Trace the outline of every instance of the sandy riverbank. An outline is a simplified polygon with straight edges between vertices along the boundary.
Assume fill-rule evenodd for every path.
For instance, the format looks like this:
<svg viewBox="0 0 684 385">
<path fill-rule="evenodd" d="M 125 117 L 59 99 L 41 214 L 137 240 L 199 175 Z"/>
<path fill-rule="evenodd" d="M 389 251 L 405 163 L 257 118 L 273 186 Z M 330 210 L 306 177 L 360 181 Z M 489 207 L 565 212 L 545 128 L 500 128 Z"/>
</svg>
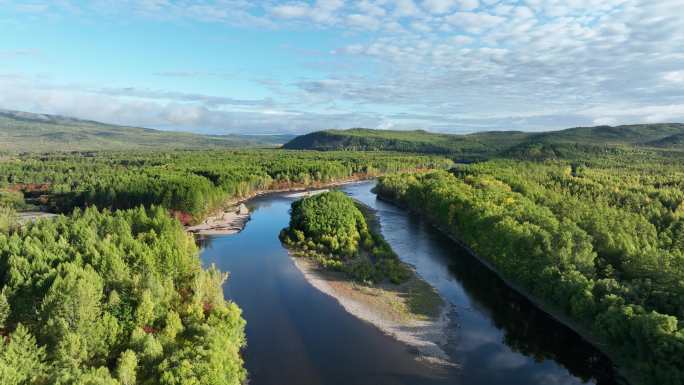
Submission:
<svg viewBox="0 0 684 385">
<path fill-rule="evenodd" d="M 299 198 L 308 197 L 326 192 L 331 191 L 328 189 L 319 189 L 315 190 L 309 190 L 298 192 L 293 193 L 285 195 L 286 197 L 291 198 Z"/>
<path fill-rule="evenodd" d="M 312 286 L 336 299 L 344 307 L 346 311 L 360 319 L 373 324 L 385 333 L 416 350 L 417 358 L 433 364 L 453 366 L 448 356 L 442 348 L 447 342 L 446 329 L 449 322 L 448 308 L 430 286 L 415 275 L 406 283 L 399 285 L 386 284 L 370 287 L 353 282 L 342 273 L 323 270 L 311 259 L 304 256 L 295 256 L 290 253 L 294 263 Z M 423 305 L 409 302 L 425 300 L 419 297 L 432 297 L 427 300 L 435 301 L 435 295 L 440 305 L 427 305 L 433 308 L 429 317 L 411 308 Z"/>
<path fill-rule="evenodd" d="M 441 347 L 447 343 L 446 330 L 449 321 L 449 309 L 433 288 L 417 276 L 413 268 L 411 279 L 400 285 L 386 284 L 371 286 L 362 285 L 352 281 L 342 273 L 323 270 L 312 260 L 306 257 L 296 257 L 290 252 L 295 265 L 315 288 L 333 297 L 351 314 L 377 327 L 383 332 L 416 350 L 417 359 L 438 365 L 453 366 L 448 356 Z M 233 234 L 242 230 L 249 219 L 249 214 L 241 214 L 233 208 L 210 217 L 199 225 L 185 228 L 189 231 L 202 234 Z M 299 198 L 327 191 L 327 187 L 332 187 L 362 182 L 366 179 L 350 179 L 312 188 L 295 187 L 278 190 L 257 191 L 249 196 L 231 203 L 236 204 L 261 195 L 276 193 L 293 192 L 286 197 Z M 371 227 L 380 226 L 374 221 L 370 222 Z"/>
<path fill-rule="evenodd" d="M 186 231 L 202 235 L 228 235 L 238 233 L 243 229 L 250 218 L 250 214 L 248 208 L 243 204 L 239 205 L 223 211 L 217 214 L 210 216 L 200 224 L 186 227 Z"/>
<path fill-rule="evenodd" d="M 405 282 L 398 285 L 387 282 L 370 286 L 356 282 L 344 273 L 324 269 L 306 252 L 290 249 L 289 253 L 295 265 L 303 274 L 306 280 L 318 290 L 336 299 L 347 312 L 364 321 L 369 322 L 386 334 L 405 344 L 413 349 L 418 360 L 441 366 L 454 366 L 449 357 L 441 347 L 446 345 L 449 308 L 433 287 L 419 277 L 412 267 L 405 264 L 410 273 L 410 278 Z M 357 201 L 356 206 L 361 210 L 371 230 L 380 234 L 380 225 L 375 210 Z M 304 197 L 328 190 L 316 190 L 300 194 L 290 194 L 294 197 Z"/>
</svg>

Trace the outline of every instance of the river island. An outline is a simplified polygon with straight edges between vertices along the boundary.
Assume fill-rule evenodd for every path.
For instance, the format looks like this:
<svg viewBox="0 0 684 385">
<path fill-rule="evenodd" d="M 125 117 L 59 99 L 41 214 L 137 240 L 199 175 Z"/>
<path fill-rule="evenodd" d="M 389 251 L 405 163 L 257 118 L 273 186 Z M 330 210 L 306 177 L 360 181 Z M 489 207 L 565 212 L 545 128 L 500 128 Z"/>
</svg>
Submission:
<svg viewBox="0 0 684 385">
<path fill-rule="evenodd" d="M 292 204 L 290 226 L 281 232 L 280 239 L 289 250 L 295 264 L 312 286 L 336 299 L 351 314 L 378 327 L 381 331 L 410 346 L 415 352 L 418 359 L 441 365 L 451 365 L 449 358 L 442 348 L 446 341 L 445 329 L 448 323 L 447 310 L 445 303 L 433 287 L 420 278 L 411 266 L 401 261 L 381 235 L 379 224 L 372 210 L 338 191 L 331 191 L 303 198 Z"/>
</svg>

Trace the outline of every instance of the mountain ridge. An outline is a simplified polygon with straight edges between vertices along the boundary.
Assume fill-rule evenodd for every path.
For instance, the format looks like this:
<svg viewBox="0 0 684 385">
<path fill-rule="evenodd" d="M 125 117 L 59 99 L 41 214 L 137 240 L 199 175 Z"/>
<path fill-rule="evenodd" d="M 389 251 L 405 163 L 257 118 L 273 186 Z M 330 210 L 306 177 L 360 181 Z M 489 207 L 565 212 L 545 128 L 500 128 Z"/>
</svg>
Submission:
<svg viewBox="0 0 684 385">
<path fill-rule="evenodd" d="M 222 135 L 208 135 L 177 131 L 167 131 L 148 128 L 117 125 L 59 115 L 0 109 L 0 151 L 5 152 L 95 151 L 100 150 L 145 150 L 262 147 L 276 147 L 292 139 L 294 135 L 242 135 L 238 134 Z"/>
<path fill-rule="evenodd" d="M 342 130 L 323 130 L 299 136 L 285 144 L 282 148 L 291 149 L 328 150 L 397 151 L 434 153 L 473 159 L 502 154 L 517 148 L 535 146 L 547 146 L 578 145 L 591 147 L 600 146 L 622 146 L 684 148 L 684 123 L 655 123 L 611 126 L 576 127 L 561 130 L 540 132 L 508 131 L 492 131 L 463 134 L 434 133 L 423 130 L 404 131 L 357 128 Z M 667 138 L 672 138 L 672 143 L 668 147 Z"/>
</svg>

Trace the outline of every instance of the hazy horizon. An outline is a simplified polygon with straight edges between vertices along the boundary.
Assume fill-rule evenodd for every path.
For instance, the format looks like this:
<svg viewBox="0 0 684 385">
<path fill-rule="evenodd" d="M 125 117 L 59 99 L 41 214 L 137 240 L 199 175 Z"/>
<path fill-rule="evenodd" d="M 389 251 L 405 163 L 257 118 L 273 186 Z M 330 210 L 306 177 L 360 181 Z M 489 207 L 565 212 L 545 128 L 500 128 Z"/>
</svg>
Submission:
<svg viewBox="0 0 684 385">
<path fill-rule="evenodd" d="M 5 38 L 0 40 L 0 109 L 60 115 L 114 124 L 215 134 L 303 133 L 322 129 L 359 127 L 370 128 L 413 129 L 454 133 L 500 130 L 540 131 L 585 126 L 684 121 L 684 23 L 681 0 L 648 1 L 642 0 L 377 0 L 347 1 L 339 0 L 250 2 L 241 0 L 108 2 L 34 1 L 30 3 L 0 0 L 0 23 Z"/>
</svg>

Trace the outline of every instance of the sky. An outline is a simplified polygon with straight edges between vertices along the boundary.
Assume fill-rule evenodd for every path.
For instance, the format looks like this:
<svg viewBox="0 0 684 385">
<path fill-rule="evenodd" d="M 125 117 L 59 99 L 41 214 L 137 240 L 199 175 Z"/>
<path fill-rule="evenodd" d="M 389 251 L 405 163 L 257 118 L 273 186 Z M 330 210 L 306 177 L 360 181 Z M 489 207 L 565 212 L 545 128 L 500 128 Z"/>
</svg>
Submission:
<svg viewBox="0 0 684 385">
<path fill-rule="evenodd" d="M 423 129 L 433 131 L 463 133 L 491 130 L 540 131 L 578 126 L 668 122 L 684 122 L 684 0 L 317 0 L 313 1 L 179 0 L 14 1 L 0 0 L 0 108 L 71 116 L 117 124 L 206 133 L 300 133 L 332 128 Z"/>
</svg>

